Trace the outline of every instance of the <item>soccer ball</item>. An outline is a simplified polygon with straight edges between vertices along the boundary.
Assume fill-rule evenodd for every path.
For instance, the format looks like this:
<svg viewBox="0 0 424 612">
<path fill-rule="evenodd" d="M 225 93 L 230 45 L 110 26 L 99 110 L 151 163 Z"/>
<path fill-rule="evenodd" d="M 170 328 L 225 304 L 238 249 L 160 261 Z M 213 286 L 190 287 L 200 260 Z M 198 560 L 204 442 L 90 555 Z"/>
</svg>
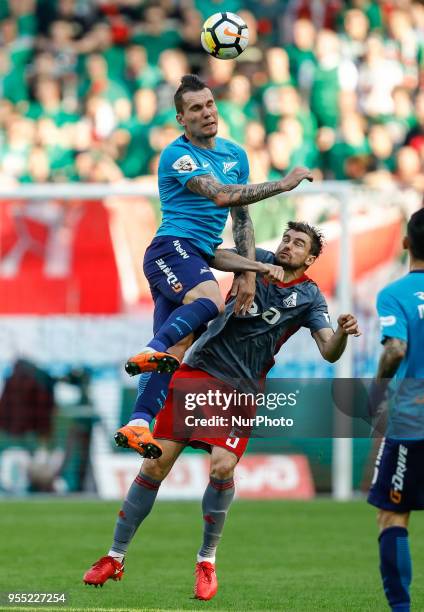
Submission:
<svg viewBox="0 0 424 612">
<path fill-rule="evenodd" d="M 201 36 L 201 44 L 205 51 L 214 57 L 221 59 L 232 59 L 240 55 L 246 48 L 248 44 L 248 28 L 245 22 L 236 14 L 228 12 L 212 14 L 203 24 Z"/>
</svg>

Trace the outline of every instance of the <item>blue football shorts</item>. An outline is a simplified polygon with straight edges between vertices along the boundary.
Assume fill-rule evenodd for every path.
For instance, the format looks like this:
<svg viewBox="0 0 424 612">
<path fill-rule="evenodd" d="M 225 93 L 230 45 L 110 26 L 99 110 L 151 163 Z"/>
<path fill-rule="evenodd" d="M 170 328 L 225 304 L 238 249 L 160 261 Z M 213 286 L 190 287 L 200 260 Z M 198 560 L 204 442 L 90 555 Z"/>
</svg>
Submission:
<svg viewBox="0 0 424 612">
<path fill-rule="evenodd" d="M 373 478 L 368 498 L 369 503 L 381 509 L 402 513 L 424 509 L 424 440 L 412 440 L 404 441 L 386 437 L 382 442 L 376 459 Z"/>
<path fill-rule="evenodd" d="M 174 309 L 181 305 L 187 292 L 203 282 L 211 280 L 216 280 L 209 266 L 209 256 L 202 252 L 187 239 L 173 236 L 157 236 L 146 250 L 143 265 L 144 273 L 149 283 L 155 306 L 153 331 L 155 334 Z"/>
</svg>

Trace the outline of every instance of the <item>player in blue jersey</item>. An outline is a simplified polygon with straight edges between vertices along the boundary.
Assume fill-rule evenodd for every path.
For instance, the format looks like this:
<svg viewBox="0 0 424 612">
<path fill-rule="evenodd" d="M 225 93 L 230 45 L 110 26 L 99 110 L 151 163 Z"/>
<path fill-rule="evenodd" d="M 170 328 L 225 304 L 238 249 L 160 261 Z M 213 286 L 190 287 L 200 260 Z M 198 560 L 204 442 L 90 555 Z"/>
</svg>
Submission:
<svg viewBox="0 0 424 612">
<path fill-rule="evenodd" d="M 146 457 L 154 458 L 160 456 L 161 448 L 154 440 L 148 428 L 152 419 L 161 408 L 167 392 L 171 375 L 179 366 L 180 362 L 176 355 L 178 345 L 187 347 L 186 338 L 201 331 L 207 323 L 224 310 L 224 303 L 217 283 L 209 266 L 210 259 L 221 242 L 221 235 L 230 210 L 233 218 L 233 232 L 236 248 L 240 255 L 254 259 L 254 241 L 253 228 L 247 209 L 247 205 L 293 189 L 304 179 L 312 181 L 310 170 L 298 167 L 282 180 L 258 184 L 246 185 L 249 173 L 248 157 L 239 146 L 217 136 L 218 114 L 212 92 L 196 75 L 185 75 L 174 97 L 178 121 L 185 133 L 163 150 L 159 164 L 159 189 L 163 218 L 155 238 L 146 251 L 144 261 L 144 273 L 149 282 L 155 306 L 153 330 L 154 336 L 143 350 L 127 362 L 126 370 L 130 376 L 143 373 L 139 381 L 139 391 L 134 410 L 128 425 L 118 430 L 114 438 L 119 446 L 130 447 Z M 236 279 L 232 292 L 237 293 L 236 312 L 246 313 L 253 300 L 255 277 L 251 275 Z"/>
<path fill-rule="evenodd" d="M 137 529 L 152 508 L 160 485 L 185 447 L 189 445 L 203 448 L 211 453 L 210 478 L 202 502 L 204 533 L 196 564 L 195 596 L 199 599 L 210 600 L 217 593 L 217 581 L 215 571 L 215 554 L 234 493 L 234 470 L 247 445 L 248 437 L 236 437 L 230 426 L 228 432 L 211 434 L 204 429 L 192 430 L 185 438 L 175 433 L 174 400 L 176 385 L 183 383 L 191 389 L 199 381 L 209 389 L 223 388 L 231 393 L 234 389 L 236 381 L 240 381 L 244 392 L 247 384 L 257 390 L 273 363 L 273 358 L 287 339 L 302 327 L 309 329 L 324 359 L 334 363 L 342 355 L 349 335 L 360 335 L 355 316 L 348 314 L 340 315 L 335 333 L 331 326 L 326 302 L 318 287 L 305 273 L 322 251 L 322 238 L 319 232 L 305 223 L 290 222 L 276 253 L 260 249 L 256 249 L 256 258 L 262 262 L 271 262 L 283 267 L 285 276 L 284 282 L 272 286 L 258 277 L 254 302 L 245 317 L 234 313 L 234 298 L 227 303 L 224 313 L 211 323 L 174 376 L 164 409 L 157 416 L 154 432 L 163 444 L 163 455 L 157 460 L 144 460 L 139 474 L 130 488 L 116 524 L 114 539 L 109 554 L 98 560 L 86 573 L 83 579 L 87 584 L 100 585 L 109 580 L 122 578 L 124 556 Z M 234 253 L 218 250 L 216 254 L 220 264 L 234 265 Z"/>
<path fill-rule="evenodd" d="M 377 306 L 381 327 L 381 338 L 384 348 L 379 361 L 378 372 L 371 395 L 375 405 L 387 389 L 390 396 L 386 437 L 382 442 L 376 461 L 368 502 L 378 508 L 380 568 L 384 591 L 392 611 L 410 612 L 410 596 L 409 591 L 412 575 L 412 570 L 407 530 L 411 510 L 424 510 L 424 208 L 413 214 L 408 223 L 404 246 L 410 253 L 410 270 L 407 275 L 385 287 L 378 295 Z"/>
</svg>

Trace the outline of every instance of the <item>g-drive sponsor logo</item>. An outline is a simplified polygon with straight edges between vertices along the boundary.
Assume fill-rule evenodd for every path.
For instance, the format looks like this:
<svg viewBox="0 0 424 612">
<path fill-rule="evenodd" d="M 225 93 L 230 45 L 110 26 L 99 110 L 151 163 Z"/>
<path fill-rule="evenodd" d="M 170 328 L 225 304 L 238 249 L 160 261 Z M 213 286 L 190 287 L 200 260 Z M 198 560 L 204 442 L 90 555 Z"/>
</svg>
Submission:
<svg viewBox="0 0 424 612">
<path fill-rule="evenodd" d="M 167 277 L 167 281 L 170 286 L 175 293 L 179 293 L 183 289 L 183 285 L 179 281 L 176 275 L 175 275 L 170 267 L 166 265 L 165 261 L 162 259 L 156 259 L 155 262 L 165 275 Z"/>
<path fill-rule="evenodd" d="M 401 444 L 399 444 L 398 458 L 397 461 L 396 470 L 392 477 L 391 483 L 392 485 L 390 492 L 390 498 L 392 502 L 397 504 L 401 503 L 402 499 L 402 494 L 404 486 L 404 480 L 405 474 L 407 470 L 407 460 L 408 448 Z"/>
</svg>

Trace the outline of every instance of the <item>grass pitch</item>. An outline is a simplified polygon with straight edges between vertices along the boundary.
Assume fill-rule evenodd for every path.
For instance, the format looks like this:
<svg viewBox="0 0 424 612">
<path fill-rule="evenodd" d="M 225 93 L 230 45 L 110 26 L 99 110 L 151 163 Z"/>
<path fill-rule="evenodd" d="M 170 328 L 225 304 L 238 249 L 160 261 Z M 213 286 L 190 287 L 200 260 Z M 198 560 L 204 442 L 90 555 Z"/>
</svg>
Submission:
<svg viewBox="0 0 424 612">
<path fill-rule="evenodd" d="M 202 525 L 200 507 L 197 502 L 157 503 L 135 537 L 126 560 L 126 573 L 122 582 L 107 582 L 102 589 L 82 585 L 82 575 L 94 561 L 108 551 L 119 503 L 67 500 L 1 501 L 0 535 L 2 566 L 0 576 L 0 592 L 67 592 L 67 610 L 214 610 L 243 612 L 247 610 L 278 610 L 295 612 L 332 611 L 374 612 L 387 610 L 379 578 L 375 510 L 363 502 L 337 503 L 325 499 L 308 502 L 236 501 L 231 509 L 217 559 L 219 592 L 211 602 L 200 602 L 192 599 L 194 559 L 200 542 Z M 413 609 L 424 610 L 424 523 L 422 514 L 414 513 L 410 530 L 414 568 Z M 0 610 L 9 610 L 13 607 L 2 605 Z"/>
</svg>

